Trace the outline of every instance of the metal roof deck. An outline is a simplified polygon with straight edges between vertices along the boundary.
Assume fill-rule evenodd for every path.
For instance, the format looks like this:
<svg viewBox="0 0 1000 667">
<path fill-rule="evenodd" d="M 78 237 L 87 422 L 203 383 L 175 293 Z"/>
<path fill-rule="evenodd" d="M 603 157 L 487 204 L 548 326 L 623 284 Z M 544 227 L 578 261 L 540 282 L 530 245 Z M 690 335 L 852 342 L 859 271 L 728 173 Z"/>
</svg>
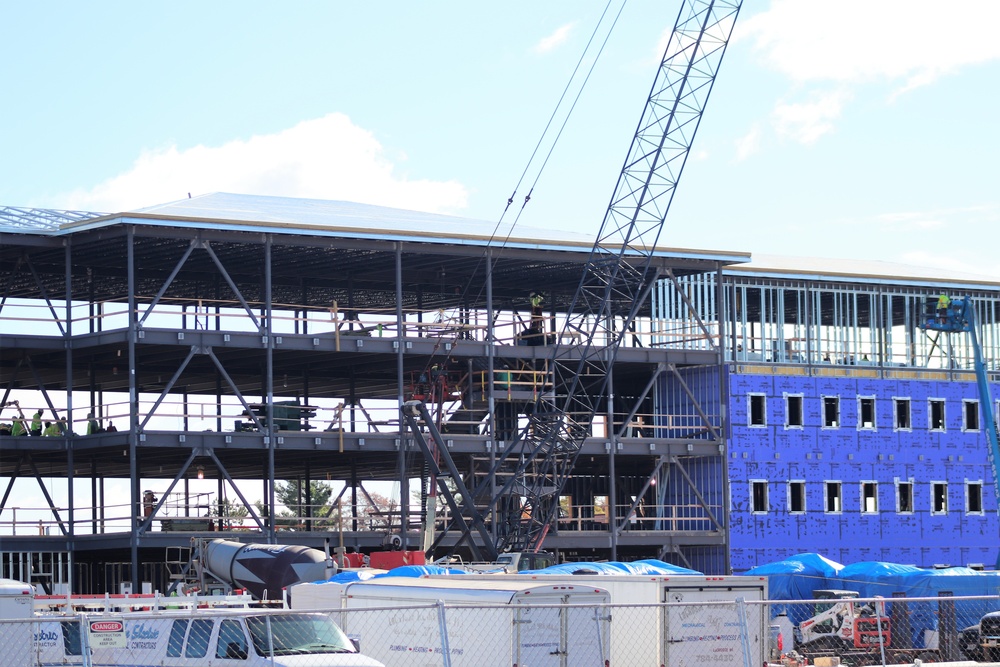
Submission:
<svg viewBox="0 0 1000 667">
<path fill-rule="evenodd" d="M 42 233 L 58 231 L 63 224 L 102 217 L 108 214 L 91 212 L 47 209 L 10 207 L 0 207 L 0 231 Z"/>
<path fill-rule="evenodd" d="M 60 235 L 129 223 L 190 229 L 203 229 L 386 241 L 401 241 L 481 247 L 491 246 L 532 250 L 549 250 L 578 253 L 590 252 L 596 235 L 556 229 L 518 226 L 475 219 L 350 202 L 225 193 L 212 193 L 140 209 L 112 214 L 75 214 L 71 212 L 51 211 L 54 224 L 12 227 L 3 231 Z M 655 255 L 666 258 L 678 258 L 736 263 L 750 261 L 749 253 L 714 250 L 680 249 L 663 246 L 657 249 Z M 35 218 L 44 219 L 39 212 Z"/>
<path fill-rule="evenodd" d="M 945 269 L 874 260 L 781 256 L 775 255 L 755 254 L 749 263 L 726 267 L 724 271 L 727 275 L 820 281 L 852 282 L 870 284 L 885 284 L 927 287 L 949 287 L 957 284 L 992 291 L 1000 290 L 1000 277 L 954 271 Z"/>
</svg>

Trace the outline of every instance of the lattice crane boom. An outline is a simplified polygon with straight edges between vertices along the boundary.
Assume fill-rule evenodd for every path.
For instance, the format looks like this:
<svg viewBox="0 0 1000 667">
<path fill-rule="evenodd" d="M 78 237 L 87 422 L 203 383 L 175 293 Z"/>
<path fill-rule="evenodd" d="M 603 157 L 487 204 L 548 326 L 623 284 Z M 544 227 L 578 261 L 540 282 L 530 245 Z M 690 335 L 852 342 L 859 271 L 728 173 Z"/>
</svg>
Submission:
<svg viewBox="0 0 1000 667">
<path fill-rule="evenodd" d="M 558 510 L 558 497 L 571 473 L 594 418 L 608 399 L 608 373 L 615 361 L 617 350 L 658 275 L 650 266 L 665 219 L 742 4 L 742 0 L 684 0 L 595 243 L 591 251 L 550 360 L 554 395 L 540 399 L 515 443 L 499 453 L 487 477 L 472 493 L 475 498 L 489 497 L 488 505 L 480 505 L 478 515 L 453 524 L 472 545 L 472 531 L 485 516 L 499 516 L 495 547 L 499 551 L 538 551 Z M 501 488 L 491 492 L 501 479 L 505 480 Z M 621 318 L 620 328 L 614 328 L 615 318 Z"/>
<path fill-rule="evenodd" d="M 502 495 L 511 491 L 530 466 L 535 473 L 524 478 L 525 510 L 516 528 L 500 538 L 500 550 L 538 550 L 558 510 L 558 496 L 569 477 L 593 419 L 608 398 L 608 375 L 619 347 L 657 275 L 649 268 L 667 214 L 742 3 L 741 0 L 719 1 L 685 0 L 680 10 L 613 195 L 565 321 L 561 340 L 579 341 L 574 344 L 555 346 L 551 362 L 556 390 L 554 411 L 534 410 L 521 439 L 494 468 L 498 471 L 513 458 L 521 475 L 511 476 L 491 505 L 495 506 Z M 624 318 L 618 330 L 613 327 L 616 315 Z M 627 311 L 613 312 L 620 303 Z"/>
</svg>

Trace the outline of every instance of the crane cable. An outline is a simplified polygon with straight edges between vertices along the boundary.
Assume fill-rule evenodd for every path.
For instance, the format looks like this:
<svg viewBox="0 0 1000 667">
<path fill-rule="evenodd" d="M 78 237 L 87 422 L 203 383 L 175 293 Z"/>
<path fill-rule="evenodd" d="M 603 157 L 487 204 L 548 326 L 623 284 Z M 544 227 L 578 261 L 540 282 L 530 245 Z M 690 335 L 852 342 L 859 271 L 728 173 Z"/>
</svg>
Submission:
<svg viewBox="0 0 1000 667">
<path fill-rule="evenodd" d="M 491 245 L 500 225 L 524 180 L 556 117 L 600 29 L 611 6 L 612 0 L 608 1 L 569 79 L 560 96 L 512 193 L 508 199 L 505 207 L 490 238 Z M 622 0 L 621 4 L 573 101 L 552 143 L 515 219 L 501 247 L 505 246 L 531 196 L 569 121 L 610 38 L 628 0 Z"/>
<path fill-rule="evenodd" d="M 491 233 L 483 253 L 479 258 L 471 274 L 475 275 L 488 257 L 504 218 L 513 202 L 518 190 L 524 181 L 569 92 L 574 81 L 611 7 L 613 0 L 608 1 L 588 40 L 533 150 L 517 183 Z M 506 246 L 524 211 L 572 115 L 621 16 L 627 1 L 622 0 L 621 4 L 563 120 L 521 206 L 500 245 L 500 254 Z M 440 341 L 434 348 L 424 369 L 424 374 L 437 391 L 437 383 L 431 377 L 430 370 L 438 353 Z M 429 496 L 435 496 L 437 491 L 435 478 L 431 477 L 429 481 Z M 471 280 L 462 289 L 461 302 L 465 302 L 470 291 Z M 448 350 L 441 365 L 444 370 L 452 357 L 452 352 Z M 477 295 L 477 302 L 485 287 L 480 285 Z M 425 492 L 421 475 L 421 496 Z M 437 397 L 438 401 L 445 401 L 445 395 Z M 410 457 L 404 455 L 408 463 Z"/>
<path fill-rule="evenodd" d="M 601 28 L 606 22 L 606 18 L 614 0 L 608 0 L 541 134 L 507 202 L 488 239 L 486 248 L 473 269 L 471 275 L 478 272 L 490 249 L 496 247 L 495 243 L 501 225 L 517 193 L 528 174 L 573 84 Z M 501 250 L 506 247 L 552 155 L 594 71 L 623 12 L 628 0 L 623 0 L 611 23 L 569 108 L 551 144 L 515 218 L 499 246 Z M 435 361 L 441 343 L 438 343 L 432 352 L 423 371 L 430 378 L 429 371 Z M 464 287 L 461 294 L 462 302 L 469 295 L 471 284 L 470 280 Z M 445 355 L 441 368 L 452 358 L 450 352 Z M 477 293 L 477 300 L 482 294 L 484 288 L 481 284 Z"/>
<path fill-rule="evenodd" d="M 517 183 L 491 233 L 487 243 L 487 248 L 479 258 L 471 273 L 472 276 L 479 270 L 490 248 L 496 247 L 495 242 L 501 225 L 519 189 L 524 181 L 578 74 L 607 16 L 613 0 L 608 1 L 585 46 L 519 178 Z M 627 1 L 623 0 L 613 20 L 567 113 L 562 122 L 537 174 L 514 220 L 499 246 L 501 250 L 505 248 L 539 181 L 542 173 L 547 165 L 590 78 L 621 16 Z M 471 280 L 462 290 L 461 298 L 463 302 L 470 292 Z M 437 345 L 426 365 L 425 372 L 430 368 L 437 350 Z M 484 287 L 480 286 L 476 296 L 481 297 Z M 445 362 L 449 361 L 451 354 L 445 356 Z"/>
</svg>

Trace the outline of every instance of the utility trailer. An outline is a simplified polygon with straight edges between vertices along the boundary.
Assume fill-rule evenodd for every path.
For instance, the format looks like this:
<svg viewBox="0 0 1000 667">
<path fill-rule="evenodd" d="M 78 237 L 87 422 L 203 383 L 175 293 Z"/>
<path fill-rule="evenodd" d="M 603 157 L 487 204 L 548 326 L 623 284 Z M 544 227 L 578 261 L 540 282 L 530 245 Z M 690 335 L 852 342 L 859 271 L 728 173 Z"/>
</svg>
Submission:
<svg viewBox="0 0 1000 667">
<path fill-rule="evenodd" d="M 326 582 L 294 585 L 289 593 L 293 610 L 370 609 L 371 613 L 343 613 L 341 626 L 365 653 L 388 664 L 435 667 L 446 664 L 456 667 L 478 667 L 522 665 L 533 667 L 604 667 L 609 657 L 610 620 L 607 607 L 612 597 L 606 589 L 586 582 L 564 582 L 505 581 L 498 577 L 474 578 L 471 574 L 446 577 L 381 577 L 364 581 L 345 583 Z M 448 651 L 449 662 L 443 664 L 443 652 Z"/>
<path fill-rule="evenodd" d="M 742 619 L 737 605 L 722 603 L 735 603 L 738 598 L 748 601 L 768 600 L 767 577 L 754 576 L 541 574 L 467 574 L 462 579 L 495 579 L 528 583 L 588 585 L 608 590 L 613 607 L 611 611 L 611 665 L 652 664 L 679 667 L 702 665 L 706 662 L 735 664 L 764 664 L 769 638 L 767 611 L 763 605 L 747 605 Z M 618 605 L 658 605 L 655 609 L 641 607 L 627 608 Z M 740 657 L 746 652 L 750 653 L 748 663 Z M 435 582 L 441 575 L 431 575 L 426 578 Z"/>
</svg>

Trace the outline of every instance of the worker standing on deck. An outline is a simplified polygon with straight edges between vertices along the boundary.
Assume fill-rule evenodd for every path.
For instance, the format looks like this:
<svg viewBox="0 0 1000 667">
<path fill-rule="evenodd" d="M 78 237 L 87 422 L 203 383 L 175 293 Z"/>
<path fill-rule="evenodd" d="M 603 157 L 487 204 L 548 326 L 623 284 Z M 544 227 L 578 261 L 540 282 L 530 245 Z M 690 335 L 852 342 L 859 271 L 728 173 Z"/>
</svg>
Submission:
<svg viewBox="0 0 1000 667">
<path fill-rule="evenodd" d="M 11 432 L 11 436 L 20 436 L 27 435 L 27 430 L 24 423 L 24 419 L 18 416 L 14 416 Z"/>
<path fill-rule="evenodd" d="M 947 294 L 943 293 L 938 297 L 937 306 L 937 314 L 941 324 L 946 324 L 947 320 L 947 312 L 951 303 L 950 297 Z"/>
<path fill-rule="evenodd" d="M 31 422 L 30 434 L 33 436 L 42 436 L 42 411 L 40 408 L 33 416 Z"/>
<path fill-rule="evenodd" d="M 103 432 L 103 430 L 100 426 L 100 422 L 94 417 L 94 413 L 90 412 L 87 416 L 88 420 L 87 430 L 86 434 L 88 435 L 97 434 Z"/>
<path fill-rule="evenodd" d="M 529 330 L 532 338 L 528 344 L 531 345 L 542 345 L 544 342 L 544 337 L 543 308 L 544 298 L 540 292 L 530 292 L 531 314 L 531 318 Z"/>
</svg>

